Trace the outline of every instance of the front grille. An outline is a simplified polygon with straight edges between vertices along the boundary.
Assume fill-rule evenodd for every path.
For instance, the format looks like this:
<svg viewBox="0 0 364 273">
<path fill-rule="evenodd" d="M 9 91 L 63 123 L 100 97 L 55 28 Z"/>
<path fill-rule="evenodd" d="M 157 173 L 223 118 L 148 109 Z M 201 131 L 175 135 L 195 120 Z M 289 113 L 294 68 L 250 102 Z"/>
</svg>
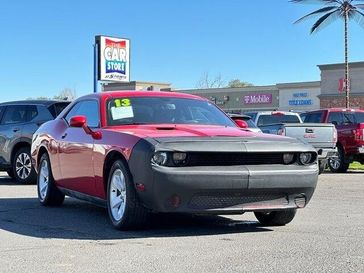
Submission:
<svg viewBox="0 0 364 273">
<path fill-rule="evenodd" d="M 281 205 L 287 205 L 288 201 L 285 195 L 281 194 L 264 194 L 262 193 L 258 194 L 254 194 L 248 195 L 240 193 L 218 193 L 214 194 L 198 194 L 193 196 L 189 203 L 189 208 L 194 209 L 208 209 L 227 208 L 239 205 L 253 203 L 276 200 L 280 199 L 282 201 Z"/>
<path fill-rule="evenodd" d="M 220 166 L 243 165 L 251 165 L 274 164 L 283 164 L 283 154 L 281 153 L 230 153 L 218 152 L 201 153 L 193 152 L 188 154 L 188 158 L 186 162 L 186 166 Z"/>
</svg>

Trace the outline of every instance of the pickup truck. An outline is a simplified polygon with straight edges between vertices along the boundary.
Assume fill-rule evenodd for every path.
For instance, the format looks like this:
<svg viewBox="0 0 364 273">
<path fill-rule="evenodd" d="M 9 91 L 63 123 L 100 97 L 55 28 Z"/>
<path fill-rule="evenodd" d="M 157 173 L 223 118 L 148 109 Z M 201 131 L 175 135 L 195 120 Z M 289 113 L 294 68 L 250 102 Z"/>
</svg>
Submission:
<svg viewBox="0 0 364 273">
<path fill-rule="evenodd" d="M 286 136 L 298 139 L 313 146 L 317 150 L 319 162 L 319 169 L 320 173 L 324 170 L 330 158 L 337 158 L 337 150 L 336 146 L 337 138 L 337 132 L 333 124 L 319 124 L 315 123 L 303 124 L 303 122 L 298 114 L 293 112 L 273 111 L 266 111 L 262 112 L 256 112 L 244 113 L 250 115 L 257 126 L 261 129 L 263 133 L 274 134 Z"/>
<path fill-rule="evenodd" d="M 352 109 L 331 108 L 329 109 L 324 109 L 308 112 L 303 114 L 304 122 L 317 123 L 331 123 L 335 125 L 338 133 L 338 141 L 337 145 L 338 151 L 338 157 L 329 160 L 328 165 L 332 172 L 341 173 L 346 172 L 351 162 L 357 161 L 364 165 L 364 110 Z"/>
</svg>

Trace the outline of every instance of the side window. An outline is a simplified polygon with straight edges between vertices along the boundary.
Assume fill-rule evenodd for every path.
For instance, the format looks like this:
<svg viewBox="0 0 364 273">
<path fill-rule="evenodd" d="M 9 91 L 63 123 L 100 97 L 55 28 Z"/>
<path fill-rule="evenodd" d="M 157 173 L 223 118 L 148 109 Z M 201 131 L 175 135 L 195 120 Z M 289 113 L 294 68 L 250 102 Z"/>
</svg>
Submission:
<svg viewBox="0 0 364 273">
<path fill-rule="evenodd" d="M 46 121 L 54 119 L 50 112 L 48 110 L 46 106 L 40 105 L 38 106 L 37 107 L 38 114 L 37 116 L 37 120 L 42 121 Z"/>
<path fill-rule="evenodd" d="M 100 123 L 99 112 L 99 108 L 98 104 L 96 100 L 90 100 L 88 101 L 83 101 L 79 102 L 75 105 L 73 107 L 68 113 L 65 117 L 66 120 L 69 124 L 71 118 L 74 116 L 78 115 L 82 115 L 86 117 L 87 121 L 87 125 L 90 127 L 99 127 Z"/>
<path fill-rule="evenodd" d="M 6 107 L 7 106 L 0 106 L 0 121 L 1 121 L 4 111 Z"/>
<path fill-rule="evenodd" d="M 342 125 L 343 123 L 343 117 L 341 112 L 331 112 L 329 113 L 328 122 L 331 123 L 332 123 L 336 125 Z"/>
<path fill-rule="evenodd" d="M 22 123 L 27 121 L 27 113 L 26 109 L 27 107 L 23 105 L 11 105 L 7 107 L 2 120 L 2 124 L 11 124 Z"/>
<path fill-rule="evenodd" d="M 314 113 L 308 113 L 305 115 L 304 122 L 307 123 L 320 123 L 322 118 L 322 113 L 324 112 L 316 112 Z"/>
<path fill-rule="evenodd" d="M 350 124 L 355 123 L 355 118 L 353 113 L 343 113 L 343 123 L 346 124 Z"/>
<path fill-rule="evenodd" d="M 364 123 L 364 112 L 357 112 L 355 114 L 357 124 L 358 123 Z"/>
<path fill-rule="evenodd" d="M 38 115 L 38 111 L 37 106 L 33 105 L 28 105 L 26 109 L 27 109 L 27 121 L 33 121 Z"/>
</svg>

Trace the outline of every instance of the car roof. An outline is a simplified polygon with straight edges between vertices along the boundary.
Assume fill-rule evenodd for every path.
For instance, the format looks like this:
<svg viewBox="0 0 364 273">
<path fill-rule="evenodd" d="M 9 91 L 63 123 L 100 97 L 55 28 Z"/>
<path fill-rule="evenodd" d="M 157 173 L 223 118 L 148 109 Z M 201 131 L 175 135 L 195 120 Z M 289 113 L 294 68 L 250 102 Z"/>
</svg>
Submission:
<svg viewBox="0 0 364 273">
<path fill-rule="evenodd" d="M 70 103 L 69 101 L 59 100 L 20 100 L 18 101 L 13 101 L 0 103 L 0 106 L 11 105 L 40 105 L 49 106 L 56 103 Z"/>
<path fill-rule="evenodd" d="M 364 112 L 364 110 L 360 109 L 344 108 L 322 108 L 324 109 L 320 109 L 309 111 L 306 113 L 320 112 L 324 111 L 333 112 Z"/>
<path fill-rule="evenodd" d="M 111 91 L 95 93 L 83 96 L 78 99 L 93 98 L 105 98 L 130 97 L 167 97 L 180 98 L 191 99 L 206 100 L 208 99 L 204 98 L 190 94 L 182 93 L 178 92 L 164 91 L 144 91 L 127 90 L 123 90 L 119 91 Z"/>
<path fill-rule="evenodd" d="M 271 115 L 273 113 L 280 113 L 286 115 L 295 115 L 295 116 L 299 115 L 299 114 L 295 112 L 283 111 L 275 110 L 273 111 L 260 111 L 256 112 L 257 114 L 262 115 Z"/>
<path fill-rule="evenodd" d="M 251 116 L 243 114 L 234 114 L 228 113 L 228 116 L 232 118 L 244 118 L 251 119 Z"/>
</svg>

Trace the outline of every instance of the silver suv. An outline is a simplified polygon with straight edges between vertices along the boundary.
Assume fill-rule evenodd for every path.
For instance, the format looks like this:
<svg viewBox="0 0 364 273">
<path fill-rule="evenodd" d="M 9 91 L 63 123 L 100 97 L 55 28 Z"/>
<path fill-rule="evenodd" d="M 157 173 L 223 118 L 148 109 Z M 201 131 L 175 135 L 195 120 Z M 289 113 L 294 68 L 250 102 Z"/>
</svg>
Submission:
<svg viewBox="0 0 364 273">
<path fill-rule="evenodd" d="M 0 171 L 6 171 L 10 177 L 14 178 L 19 182 L 25 184 L 35 182 L 35 175 L 33 167 L 32 169 L 30 150 L 33 134 L 42 123 L 53 119 L 70 103 L 65 101 L 39 100 L 24 100 L 26 101 L 21 101 L 2 103 L 0 105 Z"/>
</svg>

